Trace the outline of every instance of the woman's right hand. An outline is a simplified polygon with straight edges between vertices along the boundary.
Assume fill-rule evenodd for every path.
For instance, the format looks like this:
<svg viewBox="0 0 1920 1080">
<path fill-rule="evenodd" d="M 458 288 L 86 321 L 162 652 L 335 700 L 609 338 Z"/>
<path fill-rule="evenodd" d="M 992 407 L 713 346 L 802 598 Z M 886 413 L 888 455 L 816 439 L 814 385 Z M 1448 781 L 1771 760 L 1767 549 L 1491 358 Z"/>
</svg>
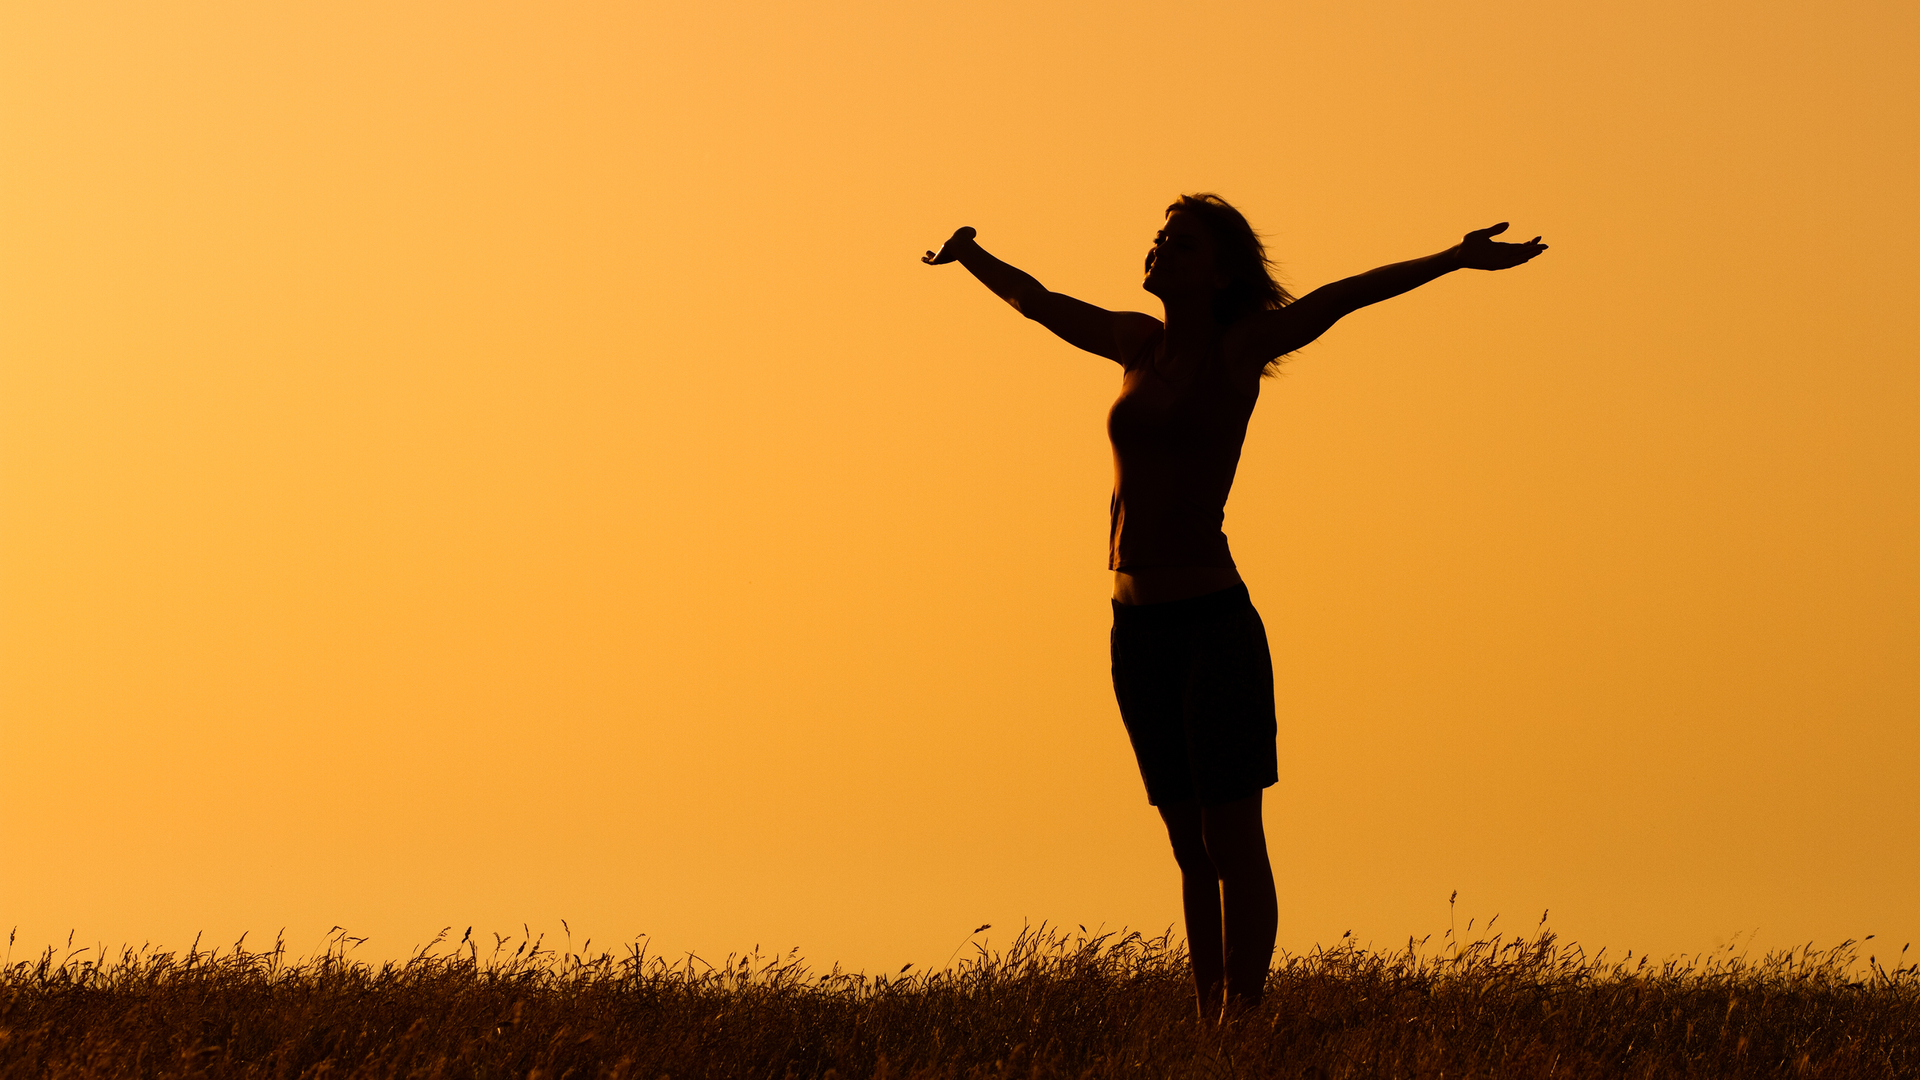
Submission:
<svg viewBox="0 0 1920 1080">
<path fill-rule="evenodd" d="M 956 230 L 937 252 L 927 250 L 922 261 L 929 265 L 938 265 L 954 261 L 958 258 L 961 250 L 967 246 L 972 244 L 976 235 L 976 230 L 972 227 L 963 226 Z"/>
</svg>

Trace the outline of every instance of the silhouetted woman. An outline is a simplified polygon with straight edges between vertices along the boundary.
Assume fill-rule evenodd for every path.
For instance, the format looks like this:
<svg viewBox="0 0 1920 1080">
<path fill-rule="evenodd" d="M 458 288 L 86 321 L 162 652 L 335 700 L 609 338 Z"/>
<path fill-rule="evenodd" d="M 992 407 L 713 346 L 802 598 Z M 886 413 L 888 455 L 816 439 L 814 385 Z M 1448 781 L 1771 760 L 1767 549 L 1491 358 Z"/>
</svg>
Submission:
<svg viewBox="0 0 1920 1080">
<path fill-rule="evenodd" d="M 1264 627 L 1236 570 L 1222 529 L 1223 513 L 1262 376 L 1350 312 L 1408 291 L 1456 269 L 1499 270 L 1522 264 L 1546 249 L 1540 242 L 1496 243 L 1506 223 L 1468 233 L 1461 243 L 1438 254 L 1383 267 L 1320 288 L 1295 301 L 1274 279 L 1262 243 L 1241 214 L 1217 196 L 1199 193 L 1174 202 L 1146 257 L 1143 287 L 1163 303 L 1164 317 L 1109 311 L 1056 292 L 980 248 L 973 227 L 959 228 L 928 264 L 958 261 L 997 295 L 1071 344 L 1123 365 L 1122 389 L 1107 418 L 1117 474 L 1111 505 L 1110 568 L 1115 572 L 1112 671 L 1116 697 L 1151 803 L 1162 815 L 1182 877 L 1183 906 L 1200 1012 L 1258 1004 L 1277 935 L 1277 905 L 1260 810 L 1263 789 L 1277 782 L 1276 729 L 1271 663 Z"/>
</svg>

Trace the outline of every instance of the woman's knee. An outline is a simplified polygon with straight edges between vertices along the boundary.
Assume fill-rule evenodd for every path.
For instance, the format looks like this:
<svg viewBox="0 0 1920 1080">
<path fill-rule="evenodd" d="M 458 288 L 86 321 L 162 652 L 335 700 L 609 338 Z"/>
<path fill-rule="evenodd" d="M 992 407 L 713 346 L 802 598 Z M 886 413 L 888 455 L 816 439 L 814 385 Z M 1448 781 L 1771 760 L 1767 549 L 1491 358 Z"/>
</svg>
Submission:
<svg viewBox="0 0 1920 1080">
<path fill-rule="evenodd" d="M 1224 882 L 1271 880 L 1272 871 L 1265 847 L 1247 848 L 1235 845 L 1213 845 L 1208 847 L 1208 857 L 1218 877 Z"/>
<path fill-rule="evenodd" d="M 1223 878 L 1245 875 L 1267 875 L 1271 873 L 1258 797 L 1219 807 L 1208 807 L 1204 813 L 1201 833 L 1208 856 Z"/>
<path fill-rule="evenodd" d="M 1197 802 L 1164 806 L 1160 808 L 1175 859 L 1184 874 L 1217 877 L 1217 872 L 1209 854 L 1205 835 L 1203 814 Z"/>
<path fill-rule="evenodd" d="M 1176 841 L 1173 845 L 1174 858 L 1184 876 L 1191 878 L 1212 879 L 1218 880 L 1221 876 L 1221 872 L 1213 860 L 1205 844 L 1196 838 L 1193 842 L 1185 843 Z"/>
</svg>

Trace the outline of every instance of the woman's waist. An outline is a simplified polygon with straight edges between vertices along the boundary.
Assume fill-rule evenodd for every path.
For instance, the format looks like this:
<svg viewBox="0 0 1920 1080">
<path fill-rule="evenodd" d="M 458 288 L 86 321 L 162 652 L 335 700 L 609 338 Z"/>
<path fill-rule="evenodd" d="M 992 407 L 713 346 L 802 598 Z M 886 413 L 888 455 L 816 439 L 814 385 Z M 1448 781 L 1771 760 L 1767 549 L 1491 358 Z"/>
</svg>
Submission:
<svg viewBox="0 0 1920 1080">
<path fill-rule="evenodd" d="M 1113 599 L 1120 604 L 1130 606 L 1158 604 L 1185 600 L 1233 588 L 1243 583 L 1236 568 L 1231 566 L 1152 566 L 1116 570 Z"/>
</svg>

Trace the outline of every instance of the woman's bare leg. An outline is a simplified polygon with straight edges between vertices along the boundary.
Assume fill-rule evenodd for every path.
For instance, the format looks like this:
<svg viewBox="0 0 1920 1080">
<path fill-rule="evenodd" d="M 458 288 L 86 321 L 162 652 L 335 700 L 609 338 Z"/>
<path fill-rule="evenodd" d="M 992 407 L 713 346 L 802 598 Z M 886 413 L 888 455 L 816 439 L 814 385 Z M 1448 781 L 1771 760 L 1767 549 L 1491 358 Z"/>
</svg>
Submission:
<svg viewBox="0 0 1920 1080">
<path fill-rule="evenodd" d="M 1235 1009 L 1259 1004 L 1271 963 L 1277 929 L 1277 896 L 1264 834 L 1260 793 L 1249 797 L 1202 809 L 1202 831 L 1206 853 L 1219 875 L 1223 923 L 1224 963 L 1228 1004 Z"/>
<path fill-rule="evenodd" d="M 1204 834 L 1204 814 L 1197 801 L 1160 806 L 1182 877 L 1182 899 L 1198 1012 L 1202 1019 L 1210 1019 L 1218 1013 L 1222 1003 L 1225 981 L 1220 874 L 1209 857 Z"/>
</svg>

